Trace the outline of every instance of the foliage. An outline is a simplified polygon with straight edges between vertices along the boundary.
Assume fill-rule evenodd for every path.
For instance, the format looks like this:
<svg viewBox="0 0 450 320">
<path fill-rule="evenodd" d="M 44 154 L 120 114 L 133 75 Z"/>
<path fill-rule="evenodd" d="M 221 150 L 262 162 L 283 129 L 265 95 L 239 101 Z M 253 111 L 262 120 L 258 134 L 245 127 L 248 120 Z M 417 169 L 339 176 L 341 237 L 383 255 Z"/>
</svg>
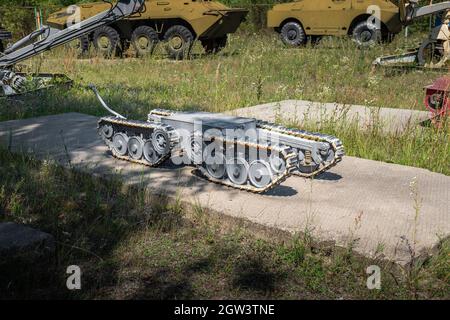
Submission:
<svg viewBox="0 0 450 320">
<path fill-rule="evenodd" d="M 107 180 L 96 178 L 78 171 L 65 169 L 49 161 L 38 161 L 24 155 L 13 154 L 0 147 L 0 222 L 9 221 L 31 225 L 53 235 L 56 240 L 56 262 L 46 268 L 40 264 L 18 271 L 19 265 L 4 266 L 0 260 L 0 298 L 43 299 L 262 299 L 449 299 L 449 241 L 443 241 L 437 253 L 430 259 L 416 264 L 411 270 L 397 266 L 382 259 L 382 251 L 378 251 L 379 257 L 368 259 L 357 256 L 350 249 L 312 243 L 306 235 L 289 236 L 273 230 L 265 237 L 252 226 L 242 228 L 243 221 L 229 220 L 209 213 L 207 209 L 196 205 L 192 207 L 176 198 L 156 197 L 143 187 L 126 185 L 114 176 Z M 66 287 L 66 267 L 74 264 L 80 266 L 82 273 L 82 290 L 69 291 Z M 379 265 L 383 274 L 381 290 L 368 290 L 366 268 L 371 265 Z"/>
<path fill-rule="evenodd" d="M 16 37 L 21 37 L 31 32 L 34 28 L 34 7 L 40 8 L 43 12 L 44 17 L 59 8 L 78 3 L 85 2 L 91 2 L 95 0 L 80 0 L 82 1 L 70 0 L 0 0 L 0 23 L 5 27 L 11 30 Z M 243 7 L 250 10 L 245 26 L 254 31 L 266 28 L 266 15 L 268 10 L 274 5 L 279 3 L 292 2 L 291 0 L 221 0 L 222 3 L 234 7 Z M 430 24 L 429 19 L 422 19 L 413 24 L 412 31 L 421 30 L 427 30 Z M 427 3 L 427 0 L 422 0 L 423 5 Z M 443 0 L 435 0 L 434 2 L 440 2 Z"/>
</svg>

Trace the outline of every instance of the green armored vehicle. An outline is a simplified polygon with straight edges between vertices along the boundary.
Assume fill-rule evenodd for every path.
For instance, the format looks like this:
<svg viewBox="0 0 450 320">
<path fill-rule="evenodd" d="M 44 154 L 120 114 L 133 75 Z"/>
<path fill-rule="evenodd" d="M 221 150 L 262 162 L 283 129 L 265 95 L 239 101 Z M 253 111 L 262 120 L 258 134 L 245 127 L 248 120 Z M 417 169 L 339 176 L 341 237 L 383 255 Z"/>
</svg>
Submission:
<svg viewBox="0 0 450 320">
<path fill-rule="evenodd" d="M 128 48 L 130 44 L 134 47 L 136 54 L 140 56 L 151 54 L 158 42 L 164 41 L 169 56 L 173 59 L 183 59 L 190 50 L 195 39 L 199 40 L 207 53 L 216 53 L 225 47 L 228 34 L 235 32 L 248 13 L 248 10 L 229 8 L 218 2 L 206 0 L 145 0 L 145 7 L 140 14 L 136 14 L 128 18 L 100 28 L 80 39 L 80 48 L 84 51 L 88 50 L 90 43 L 94 44 L 95 49 L 107 56 L 119 55 Z M 80 18 L 83 20 L 109 8 L 111 4 L 103 2 L 83 3 L 78 5 Z M 47 21 L 47 26 L 62 29 L 67 27 L 66 22 L 72 8 L 65 8 L 51 15 Z"/>
<path fill-rule="evenodd" d="M 307 42 L 308 37 L 315 39 L 324 36 L 339 36 L 350 35 L 360 45 L 365 45 L 372 44 L 380 40 L 390 40 L 393 36 L 401 31 L 402 25 L 399 15 L 399 9 L 394 0 L 302 0 L 294 2 L 276 5 L 268 13 L 268 27 L 273 29 L 279 33 L 283 42 L 288 45 L 295 46 L 300 46 Z M 378 25 L 375 19 L 369 19 L 374 12 L 379 14 Z M 379 25 L 380 29 L 373 27 Z"/>
</svg>

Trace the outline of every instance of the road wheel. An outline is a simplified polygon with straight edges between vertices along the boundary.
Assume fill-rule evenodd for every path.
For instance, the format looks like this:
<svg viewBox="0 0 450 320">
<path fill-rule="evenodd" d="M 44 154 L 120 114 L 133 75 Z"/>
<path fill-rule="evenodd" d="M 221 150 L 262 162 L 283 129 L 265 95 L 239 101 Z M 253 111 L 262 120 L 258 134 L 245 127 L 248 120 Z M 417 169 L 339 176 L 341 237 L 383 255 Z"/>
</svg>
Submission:
<svg viewBox="0 0 450 320">
<path fill-rule="evenodd" d="M 94 46 L 97 52 L 101 53 L 104 57 L 109 58 L 120 55 L 121 51 L 121 45 L 120 36 L 118 32 L 113 28 L 109 26 L 103 26 L 94 31 L 93 40 Z"/>
<path fill-rule="evenodd" d="M 419 49 L 418 55 L 418 59 L 419 65 L 431 68 L 439 68 L 444 66 L 447 60 L 444 51 L 444 45 L 442 41 L 431 40 L 427 40 L 422 43 Z"/>
<path fill-rule="evenodd" d="M 164 39 L 166 43 L 166 49 L 168 54 L 171 59 L 181 60 L 188 56 L 190 52 L 194 40 L 194 36 L 191 31 L 187 28 L 181 25 L 176 25 L 169 28 L 165 34 Z"/>
<path fill-rule="evenodd" d="M 227 36 L 226 36 L 219 38 L 202 40 L 201 42 L 204 49 L 207 54 L 212 54 L 220 52 L 226 46 L 227 42 Z"/>
<path fill-rule="evenodd" d="M 374 45 L 380 42 L 381 38 L 381 31 L 371 27 L 367 21 L 362 21 L 356 25 L 352 32 L 352 36 L 354 41 L 361 47 L 369 47 Z"/>
<path fill-rule="evenodd" d="M 73 41 L 68 44 L 69 47 L 76 51 L 78 57 L 82 57 L 86 55 L 87 54 L 89 50 L 90 44 L 89 36 L 87 35 L 85 35 Z"/>
<path fill-rule="evenodd" d="M 287 22 L 282 28 L 280 33 L 281 39 L 282 40 L 284 44 L 291 46 L 300 46 L 305 44 L 307 40 L 307 38 L 304 30 L 300 23 L 296 22 Z"/>
<path fill-rule="evenodd" d="M 133 31 L 132 38 L 132 44 L 136 52 L 136 56 L 142 56 L 151 55 L 154 51 L 159 40 L 158 35 L 154 29 L 148 26 L 140 26 Z"/>
</svg>

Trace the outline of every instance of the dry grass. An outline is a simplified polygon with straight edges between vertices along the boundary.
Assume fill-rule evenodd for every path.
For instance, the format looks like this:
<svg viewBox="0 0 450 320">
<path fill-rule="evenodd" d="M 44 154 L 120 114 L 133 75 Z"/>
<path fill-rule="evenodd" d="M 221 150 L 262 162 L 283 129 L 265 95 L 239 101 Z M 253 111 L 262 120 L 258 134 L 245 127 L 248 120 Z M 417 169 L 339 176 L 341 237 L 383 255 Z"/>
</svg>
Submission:
<svg viewBox="0 0 450 320">
<path fill-rule="evenodd" d="M 411 269 L 404 269 L 379 259 L 367 259 L 354 255 L 350 249 L 340 249 L 333 246 L 316 247 L 307 233 L 293 237 L 261 237 L 237 223 L 223 224 L 223 218 L 213 219 L 209 212 L 197 205 L 191 206 L 183 205 L 179 199 L 171 200 L 164 197 L 156 197 L 141 187 L 126 187 L 119 179 L 103 180 L 72 170 L 67 170 L 49 162 L 36 161 L 22 155 L 11 154 L 4 149 L 0 152 L 0 221 L 13 221 L 30 225 L 55 235 L 57 243 L 57 259 L 54 265 L 47 266 L 42 270 L 35 266 L 18 271 L 17 266 L 7 267 L 0 263 L 0 298 L 48 298 L 167 299 L 217 298 L 222 299 L 318 299 L 398 299 L 411 298 L 430 299 L 449 298 L 449 242 L 443 242 L 441 249 L 431 258 L 414 265 Z M 65 288 L 66 266 L 75 264 L 82 268 L 82 291 L 70 292 Z M 382 290 L 368 290 L 366 286 L 366 268 L 374 263 L 382 269 Z"/>
<path fill-rule="evenodd" d="M 1 101 L 0 120 L 16 119 L 34 116 L 74 111 L 97 115 L 105 114 L 91 92 L 84 88 L 89 83 L 94 83 L 101 89 L 101 93 L 114 109 L 132 118 L 145 119 L 149 110 L 156 108 L 183 110 L 225 111 L 261 103 L 291 99 L 302 99 L 325 102 L 334 102 L 384 107 L 423 109 L 423 87 L 437 77 L 436 73 L 419 71 L 396 73 L 372 69 L 371 61 L 378 56 L 413 46 L 417 39 L 404 40 L 400 35 L 394 43 L 363 51 L 357 49 L 353 42 L 347 39 L 323 39 L 318 46 L 299 49 L 284 48 L 274 34 L 242 32 L 233 36 L 224 52 L 215 56 L 204 56 L 200 46 L 195 46 L 191 59 L 186 61 L 171 61 L 164 57 L 162 44 L 154 56 L 141 59 L 105 60 L 93 55 L 90 59 L 77 60 L 74 49 L 61 48 L 29 62 L 29 70 L 67 73 L 75 82 L 75 87 L 70 90 L 53 91 L 48 94 L 29 97 L 21 101 Z M 420 167 L 446 174 L 450 172 L 450 146 L 447 126 L 444 130 L 424 129 L 411 126 L 406 131 L 387 135 L 380 130 L 381 123 L 376 122 L 367 130 L 362 130 L 347 120 L 332 118 L 321 123 L 311 122 L 295 124 L 304 128 L 335 135 L 343 140 L 348 154 L 360 157 Z"/>
</svg>

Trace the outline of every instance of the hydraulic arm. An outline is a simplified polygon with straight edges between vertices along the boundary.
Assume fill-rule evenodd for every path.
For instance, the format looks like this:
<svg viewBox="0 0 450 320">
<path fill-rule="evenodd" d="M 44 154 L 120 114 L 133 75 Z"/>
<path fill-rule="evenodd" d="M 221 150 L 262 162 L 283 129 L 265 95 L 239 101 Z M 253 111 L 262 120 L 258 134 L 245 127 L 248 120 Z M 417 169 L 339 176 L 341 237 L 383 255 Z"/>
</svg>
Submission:
<svg viewBox="0 0 450 320">
<path fill-rule="evenodd" d="M 415 64 L 419 66 L 431 68 L 441 68 L 448 60 L 450 56 L 450 33 L 449 29 L 450 17 L 450 1 L 419 7 L 418 0 L 399 0 L 399 7 L 400 19 L 405 26 L 410 24 L 416 20 L 431 15 L 438 14 L 442 14 L 442 24 L 433 28 L 427 39 L 421 44 L 419 48 L 413 49 L 404 54 L 386 56 L 377 58 L 372 64 L 382 66 L 405 66 Z"/>
<path fill-rule="evenodd" d="M 4 55 L 0 53 L 0 85 L 5 95 L 14 95 L 22 92 L 26 82 L 26 78 L 14 73 L 12 67 L 16 64 L 46 51 L 67 43 L 80 37 L 83 35 L 91 32 L 100 26 L 107 25 L 136 13 L 140 12 L 144 5 L 144 0 L 119 0 L 115 5 L 111 4 L 111 9 L 107 10 L 85 20 L 68 25 L 65 29 L 60 30 L 45 26 L 20 40 L 4 51 Z M 67 12 L 68 21 L 72 20 L 73 13 Z"/>
</svg>

